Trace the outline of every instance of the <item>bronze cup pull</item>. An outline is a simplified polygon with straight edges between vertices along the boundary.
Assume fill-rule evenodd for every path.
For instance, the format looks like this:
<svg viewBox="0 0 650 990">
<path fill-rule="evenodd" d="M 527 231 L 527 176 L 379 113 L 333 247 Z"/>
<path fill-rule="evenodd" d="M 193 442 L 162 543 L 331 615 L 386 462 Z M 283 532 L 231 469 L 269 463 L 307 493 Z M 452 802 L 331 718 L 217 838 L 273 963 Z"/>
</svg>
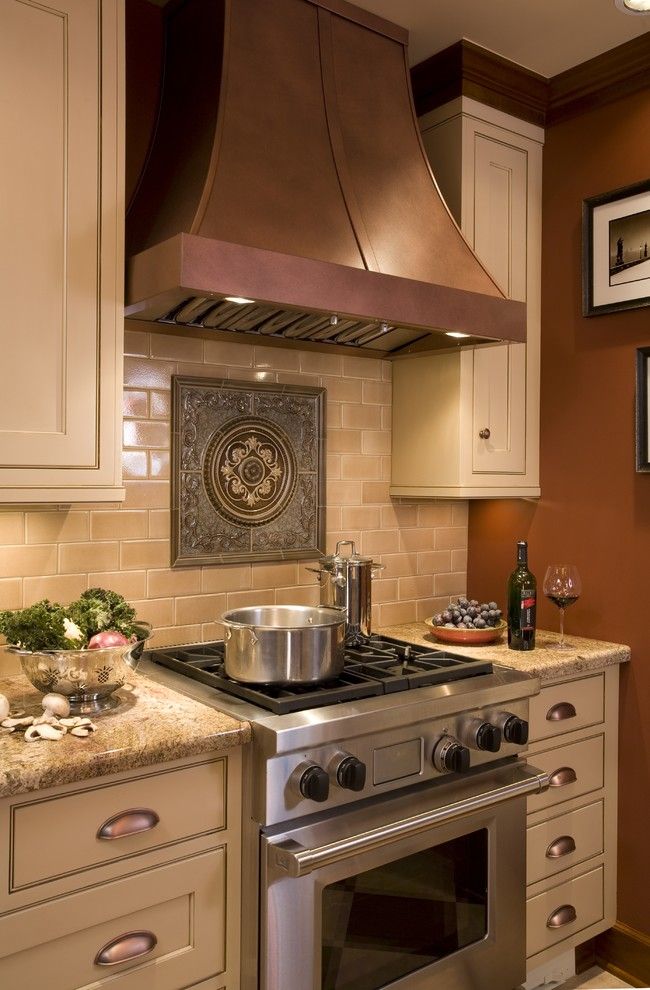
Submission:
<svg viewBox="0 0 650 990">
<path fill-rule="evenodd" d="M 96 837 L 101 840 L 113 840 L 145 832 L 155 828 L 159 823 L 160 819 L 157 813 L 151 809 L 137 808 L 119 812 L 108 819 L 99 827 Z"/>
<path fill-rule="evenodd" d="M 98 966 L 114 966 L 140 958 L 152 952 L 157 944 L 157 937 L 151 932 L 144 930 L 125 933 L 111 940 L 99 950 L 94 960 L 94 964 Z"/>
<path fill-rule="evenodd" d="M 546 924 L 548 928 L 553 929 L 562 927 L 577 920 L 577 913 L 575 907 L 569 904 L 565 904 L 556 909 L 548 918 Z"/>
<path fill-rule="evenodd" d="M 574 769 L 570 767 L 561 767 L 551 774 L 549 782 L 549 787 L 562 787 L 577 782 L 577 775 Z"/>
<path fill-rule="evenodd" d="M 574 705 L 568 702 L 561 702 L 554 705 L 547 711 L 546 720 L 551 721 L 562 721 L 576 717 L 577 713 Z"/>
<path fill-rule="evenodd" d="M 558 859 L 576 851 L 576 844 L 574 838 L 568 835 L 562 835 L 555 839 L 548 847 L 545 854 L 548 859 Z"/>
</svg>

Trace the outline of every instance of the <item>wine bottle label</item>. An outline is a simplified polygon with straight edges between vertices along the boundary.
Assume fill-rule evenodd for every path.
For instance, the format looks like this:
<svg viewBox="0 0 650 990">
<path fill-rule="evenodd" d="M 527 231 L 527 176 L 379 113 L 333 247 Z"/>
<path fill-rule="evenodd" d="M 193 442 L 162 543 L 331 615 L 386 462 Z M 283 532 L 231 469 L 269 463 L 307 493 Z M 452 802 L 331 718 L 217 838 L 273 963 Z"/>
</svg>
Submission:
<svg viewBox="0 0 650 990">
<path fill-rule="evenodd" d="M 534 630 L 536 622 L 536 593 L 534 588 L 525 588 L 521 590 L 520 609 L 520 627 L 522 631 Z"/>
</svg>

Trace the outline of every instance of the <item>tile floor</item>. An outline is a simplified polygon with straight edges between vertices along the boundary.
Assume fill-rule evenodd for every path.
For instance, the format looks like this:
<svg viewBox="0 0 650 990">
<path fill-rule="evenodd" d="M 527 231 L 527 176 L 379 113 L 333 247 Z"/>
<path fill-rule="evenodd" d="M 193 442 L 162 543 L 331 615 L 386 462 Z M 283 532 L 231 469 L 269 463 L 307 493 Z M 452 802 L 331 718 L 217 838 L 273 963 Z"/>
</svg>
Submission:
<svg viewBox="0 0 650 990">
<path fill-rule="evenodd" d="M 628 988 L 630 985 L 621 981 L 617 978 L 597 967 L 593 967 L 587 971 L 573 978 L 557 989 L 560 990 L 619 990 L 619 988 Z"/>
</svg>

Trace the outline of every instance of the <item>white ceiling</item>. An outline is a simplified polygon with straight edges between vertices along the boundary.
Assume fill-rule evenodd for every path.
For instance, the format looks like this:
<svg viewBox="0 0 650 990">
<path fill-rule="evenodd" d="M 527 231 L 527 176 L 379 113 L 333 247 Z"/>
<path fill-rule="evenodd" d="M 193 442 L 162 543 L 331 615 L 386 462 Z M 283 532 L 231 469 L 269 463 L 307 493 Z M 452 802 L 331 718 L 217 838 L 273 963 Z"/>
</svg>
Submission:
<svg viewBox="0 0 650 990">
<path fill-rule="evenodd" d="M 650 15 L 641 16 L 622 13 L 614 5 L 614 0 L 355 0 L 357 5 L 406 27 L 410 32 L 409 61 L 414 64 L 464 38 L 549 78 L 650 30 Z"/>
</svg>

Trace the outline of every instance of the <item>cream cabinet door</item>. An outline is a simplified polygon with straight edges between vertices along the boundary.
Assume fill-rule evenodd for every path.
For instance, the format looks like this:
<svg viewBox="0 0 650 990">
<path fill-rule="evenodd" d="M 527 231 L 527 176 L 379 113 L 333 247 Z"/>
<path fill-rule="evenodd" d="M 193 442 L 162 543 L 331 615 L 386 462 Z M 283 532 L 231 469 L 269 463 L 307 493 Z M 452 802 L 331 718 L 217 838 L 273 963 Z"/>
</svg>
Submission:
<svg viewBox="0 0 650 990">
<path fill-rule="evenodd" d="M 475 349 L 473 356 L 472 453 L 472 473 L 490 472 L 524 473 L 526 465 L 526 344 L 504 344 Z"/>
<path fill-rule="evenodd" d="M 0 394 L 0 500 L 5 501 L 65 501 L 118 498 L 122 315 L 121 70 L 122 8 L 120 0 L 2 0 L 0 7 L 0 132 L 4 136 L 0 163 L 0 227 L 4 233 L 0 250 L 0 339 L 3 373 Z"/>
<path fill-rule="evenodd" d="M 527 155 L 525 151 L 483 133 L 472 132 L 474 158 L 472 208 L 463 219 L 465 231 L 477 254 L 510 298 L 526 301 L 527 247 Z M 472 472 L 491 472 L 524 473 L 526 469 L 526 344 L 505 344 L 498 347 L 479 348 L 474 352 Z"/>
<path fill-rule="evenodd" d="M 405 355 L 396 360 L 393 378 L 392 496 L 416 497 L 481 498 L 524 496 L 539 497 L 539 376 L 541 247 L 541 154 L 544 134 L 539 128 L 463 96 L 426 114 L 420 121 L 424 147 L 441 190 L 466 239 L 507 296 L 527 303 L 527 344 L 491 344 L 468 349 L 451 349 L 444 355 Z M 453 364 L 458 375 L 419 406 L 417 432 L 411 426 L 413 409 L 408 382 L 429 374 L 433 389 L 435 359 Z M 434 454 L 422 465 L 422 442 L 414 443 L 414 432 L 429 436 Z M 441 456 L 440 432 L 447 444 Z M 448 446 L 457 444 L 452 458 Z M 398 363 L 406 366 L 397 374 Z"/>
</svg>

